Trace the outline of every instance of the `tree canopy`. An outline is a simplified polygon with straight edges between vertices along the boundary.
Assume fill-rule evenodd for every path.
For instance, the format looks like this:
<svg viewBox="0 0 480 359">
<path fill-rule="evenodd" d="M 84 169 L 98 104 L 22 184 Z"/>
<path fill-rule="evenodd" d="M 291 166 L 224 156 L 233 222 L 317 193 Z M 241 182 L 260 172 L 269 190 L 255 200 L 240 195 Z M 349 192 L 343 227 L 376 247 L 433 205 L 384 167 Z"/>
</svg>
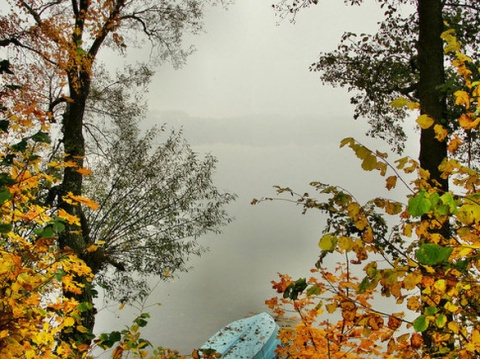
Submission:
<svg viewBox="0 0 480 359">
<path fill-rule="evenodd" d="M 415 102 L 419 101 L 420 64 L 418 56 L 420 17 L 414 2 L 407 0 L 383 0 L 378 2 L 384 12 L 384 19 L 378 25 L 378 32 L 374 34 L 348 32 L 348 27 L 334 51 L 320 53 L 318 60 L 311 65 L 310 70 L 318 74 L 324 83 L 345 88 L 352 93 L 351 102 L 354 106 L 354 118 L 365 118 L 370 124 L 369 135 L 384 138 L 399 154 L 403 149 L 406 136 L 403 124 L 410 113 L 403 108 L 393 107 L 389 104 L 401 97 Z M 464 46 L 465 53 L 477 59 L 480 40 L 479 5 L 476 0 L 464 1 L 438 1 L 426 2 L 428 19 L 433 19 L 431 6 L 437 3 L 441 11 L 441 17 L 448 27 L 455 30 L 459 40 Z M 281 17 L 295 17 L 301 10 L 322 3 L 315 0 L 293 1 L 283 0 L 273 6 Z M 461 85 L 454 82 L 454 70 L 449 65 L 450 54 L 445 54 L 446 80 L 441 89 L 442 93 L 449 98 L 448 112 L 455 112 L 453 93 Z M 469 146 L 476 146 L 475 141 L 462 133 L 465 145 L 464 152 L 468 151 Z M 452 134 L 459 128 L 452 120 L 444 124 Z M 345 0 L 344 3 L 350 5 L 362 5 L 362 0 Z"/>
<path fill-rule="evenodd" d="M 152 130 L 143 138 L 139 138 L 136 123 L 146 113 L 142 93 L 146 88 L 156 66 L 168 61 L 175 67 L 182 66 L 194 48 L 184 43 L 185 34 L 198 34 L 203 28 L 202 18 L 206 7 L 212 5 L 224 5 L 229 1 L 157 1 L 91 0 L 55 1 L 33 0 L 18 1 L 10 0 L 0 14 L 0 46 L 4 49 L 7 63 L 1 70 L 10 77 L 1 93 L 3 124 L 14 129 L 2 141 L 5 158 L 10 162 L 14 160 L 11 145 L 16 143 L 40 177 L 29 200 L 45 209 L 49 213 L 60 213 L 63 220 L 45 224 L 48 238 L 61 255 L 66 253 L 90 270 L 78 270 L 57 288 L 63 294 L 60 298 L 82 306 L 75 314 L 77 325 L 59 326 L 60 333 L 54 337 L 60 343 L 67 343 L 78 356 L 86 355 L 92 339 L 95 314 L 92 275 L 102 275 L 101 283 L 112 290 L 111 295 L 121 294 L 120 300 L 126 300 L 125 292 L 120 294 L 107 284 L 108 264 L 124 270 L 124 279 L 129 278 L 127 271 L 160 274 L 183 267 L 184 255 L 201 253 L 192 240 L 205 232 L 216 231 L 229 220 L 223 208 L 234 196 L 218 192 L 211 181 L 215 162 L 212 155 L 200 160 L 178 134 L 172 134 L 164 145 L 153 144 L 157 139 Z M 152 56 L 143 64 L 127 65 L 116 73 L 110 67 L 99 62 L 99 55 L 105 47 L 122 57 L 130 48 L 150 46 Z M 30 149 L 30 142 L 46 144 L 47 140 L 53 142 L 42 149 Z M 122 123 L 117 133 L 102 130 L 115 125 Z M 94 174 L 96 182 L 86 180 L 93 170 L 102 171 Z M 131 209 L 129 222 L 123 210 Z M 78 284 L 73 291 L 68 288 L 73 281 Z M 114 215 L 123 215 L 122 222 L 115 220 Z M 137 146 L 148 146 L 144 152 Z M 15 95 L 5 95 L 16 89 Z M 107 166 L 106 160 L 116 161 Z M 133 227 L 119 227 L 123 223 Z M 159 156 L 160 161 L 154 161 L 154 156 Z M 158 222 L 148 224 L 147 219 Z"/>
<path fill-rule="evenodd" d="M 85 178 L 85 193 L 99 204 L 98 210 L 88 210 L 86 214 L 87 221 L 91 223 L 89 235 L 93 243 L 101 243 L 101 254 L 96 250 L 97 262 L 91 260 L 93 272 L 98 273 L 97 282 L 107 289 L 106 293 L 109 297 L 122 301 L 135 299 L 136 295 L 145 296 L 151 291 L 142 278 L 156 277 L 167 278 L 176 271 L 188 270 L 187 260 L 192 255 L 199 255 L 206 249 L 199 246 L 195 239 L 208 232 L 216 233 L 231 220 L 224 207 L 235 198 L 232 194 L 220 192 L 213 184 L 213 172 L 217 161 L 211 154 L 203 158 L 192 150 L 183 138 L 181 132 L 172 131 L 168 136 L 165 128 L 152 129 L 140 138 L 137 125 L 125 119 L 108 132 L 109 143 L 102 149 L 102 154 L 92 157 L 92 175 Z"/>
<path fill-rule="evenodd" d="M 318 210 L 327 214 L 327 225 L 319 241 L 320 257 L 309 275 L 295 280 L 283 273 L 272 287 L 281 295 L 266 302 L 281 317 L 290 309 L 297 313 L 299 324 L 281 329 L 280 336 L 283 345 L 278 350 L 281 357 L 298 358 L 369 358 L 373 356 L 385 358 L 477 358 L 479 353 L 478 310 L 478 230 L 480 207 L 478 200 L 478 173 L 471 158 L 462 155 L 462 138 L 476 138 L 479 128 L 479 73 L 477 53 L 471 50 L 471 43 L 463 43 L 467 38 L 464 31 L 457 36 L 459 26 L 441 22 L 441 6 L 457 6 L 465 16 L 457 19 L 458 24 L 471 20 L 470 15 L 478 11 L 478 4 L 471 2 L 448 2 L 418 0 L 417 4 L 418 30 L 416 43 L 418 67 L 417 98 L 400 93 L 388 103 L 394 110 L 415 111 L 416 122 L 420 126 L 422 147 L 419 161 L 406 157 L 390 160 L 388 154 L 371 150 L 352 138 L 343 139 L 340 146 L 351 148 L 366 171 L 376 171 L 385 178 L 385 185 L 388 191 L 400 185 L 407 191 L 404 202 L 376 196 L 363 205 L 346 189 L 316 181 L 311 183 L 315 195 L 296 193 L 289 188 L 277 187 L 278 194 L 290 193 L 293 203 L 302 205 L 304 212 Z M 425 146 L 425 139 L 437 141 L 445 150 L 443 158 L 428 168 L 423 167 L 437 153 Z M 395 13 L 397 2 L 381 1 L 389 13 Z M 293 5 L 292 11 L 317 2 L 305 1 Z M 438 53 L 438 41 L 442 44 L 441 62 Z M 442 181 L 432 180 L 433 169 Z M 471 32 L 470 42 L 476 41 L 477 33 Z"/>
</svg>

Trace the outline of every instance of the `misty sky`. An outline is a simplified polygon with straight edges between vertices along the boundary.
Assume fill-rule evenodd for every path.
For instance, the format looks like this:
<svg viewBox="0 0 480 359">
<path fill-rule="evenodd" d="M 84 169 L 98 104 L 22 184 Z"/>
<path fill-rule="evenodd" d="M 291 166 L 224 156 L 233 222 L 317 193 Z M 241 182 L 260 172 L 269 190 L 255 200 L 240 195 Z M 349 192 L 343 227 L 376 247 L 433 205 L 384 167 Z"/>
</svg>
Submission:
<svg viewBox="0 0 480 359">
<path fill-rule="evenodd" d="M 228 11 L 218 8 L 210 9 L 205 20 L 205 34 L 187 39 L 198 48 L 184 68 L 175 71 L 167 64 L 158 70 L 148 93 L 149 111 L 144 126 L 164 123 L 175 128 L 183 127 L 186 139 L 201 153 L 211 153 L 219 159 L 215 182 L 221 189 L 234 192 L 240 197 L 228 210 L 237 220 L 217 236 L 207 236 L 200 241 L 210 248 L 210 252 L 191 261 L 192 271 L 167 284 L 160 284 L 151 295 L 149 302 L 163 304 L 148 310 L 153 317 L 145 335 L 155 344 L 178 348 L 185 354 L 200 345 L 225 324 L 248 314 L 266 310 L 263 301 L 273 295 L 270 283 L 278 271 L 305 277 L 318 256 L 318 244 L 325 218 L 318 212 L 302 216 L 298 207 L 282 202 L 274 202 L 253 206 L 249 204 L 253 197 L 274 196 L 273 185 L 289 186 L 301 192 L 309 191 L 308 182 L 315 181 L 338 184 L 350 190 L 362 201 L 385 193 L 383 181 L 375 174 L 363 172 L 353 153 L 347 149 L 339 149 L 340 140 L 351 135 L 364 143 L 385 151 L 386 146 L 380 142 L 365 138 L 366 122 L 352 120 L 353 109 L 350 105 L 347 91 L 322 85 L 315 73 L 308 72 L 309 65 L 316 60 L 319 52 L 334 50 L 343 31 L 373 32 L 381 12 L 372 0 L 362 7 L 348 7 L 338 0 L 324 0 L 317 6 L 298 15 L 295 26 L 285 19 L 281 24 L 271 8 L 272 0 L 238 0 Z M 109 308 L 102 311 L 98 320 L 98 330 L 121 329 L 129 315 Z M 407 153 L 415 157 L 418 148 L 413 144 Z"/>
</svg>

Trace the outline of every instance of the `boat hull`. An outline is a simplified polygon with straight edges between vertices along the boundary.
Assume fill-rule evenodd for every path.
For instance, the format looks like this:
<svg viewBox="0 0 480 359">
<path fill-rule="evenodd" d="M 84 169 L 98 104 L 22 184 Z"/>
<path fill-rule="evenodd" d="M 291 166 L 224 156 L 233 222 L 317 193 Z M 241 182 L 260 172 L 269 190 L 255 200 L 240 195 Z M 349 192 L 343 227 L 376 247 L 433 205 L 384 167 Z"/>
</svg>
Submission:
<svg viewBox="0 0 480 359">
<path fill-rule="evenodd" d="M 202 347 L 202 349 L 213 349 L 218 353 L 222 354 L 222 358 L 229 359 L 272 359 L 276 357 L 275 350 L 280 343 L 277 338 L 278 326 L 270 315 L 266 313 L 262 313 L 251 317 L 238 320 L 227 325 L 210 338 Z"/>
</svg>

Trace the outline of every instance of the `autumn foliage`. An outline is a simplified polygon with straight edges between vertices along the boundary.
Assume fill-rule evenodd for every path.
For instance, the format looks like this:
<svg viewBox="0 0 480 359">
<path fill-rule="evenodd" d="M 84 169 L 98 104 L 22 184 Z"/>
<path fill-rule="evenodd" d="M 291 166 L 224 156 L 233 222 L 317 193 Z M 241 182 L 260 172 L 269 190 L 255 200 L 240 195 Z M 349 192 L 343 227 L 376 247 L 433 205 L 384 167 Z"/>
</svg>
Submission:
<svg viewBox="0 0 480 359">
<path fill-rule="evenodd" d="M 57 167 L 63 167 L 63 163 L 45 163 L 44 155 L 50 144 L 49 123 L 47 115 L 33 103 L 19 102 L 28 91 L 23 92 L 23 87 L 11 82 L 14 78 L 8 62 L 2 61 L 0 139 L 1 152 L 0 195 L 1 212 L 0 225 L 0 279 L 2 284 L 0 291 L 0 358 L 71 358 L 73 352 L 82 353 L 89 348 L 81 342 L 60 340 L 60 332 L 69 332 L 73 328 L 82 331 L 81 312 L 87 309 L 86 304 L 65 297 L 64 293 L 79 293 L 84 286 L 75 279 L 79 276 L 91 278 L 91 271 L 74 253 L 60 250 L 56 242 L 57 235 L 65 229 L 65 224 L 80 220 L 62 210 L 54 210 L 44 203 L 45 189 L 60 181 L 55 175 Z"/>
<path fill-rule="evenodd" d="M 327 226 L 318 244 L 321 251 L 320 257 L 309 277 L 297 279 L 282 274 L 272 287 L 281 295 L 267 301 L 268 306 L 280 317 L 294 311 L 299 322 L 296 326 L 281 328 L 279 336 L 283 344 L 278 350 L 279 356 L 287 358 L 477 358 L 480 353 L 480 324 L 477 316 L 480 311 L 479 250 L 480 196 L 478 189 L 480 178 L 471 158 L 462 157 L 456 152 L 464 142 L 460 139 L 478 136 L 480 105 L 480 71 L 469 57 L 463 54 L 453 31 L 446 31 L 442 36 L 446 44 L 445 53 L 454 54 L 452 64 L 461 85 L 454 88 L 455 109 L 458 115 L 448 127 L 436 123 L 426 115 L 418 116 L 417 123 L 422 129 L 433 128 L 438 141 L 448 141 L 449 158 L 445 159 L 440 167 L 444 177 L 451 181 L 453 190 L 444 193 L 430 180 L 428 171 L 423 170 L 415 160 L 405 157 L 391 162 L 386 154 L 372 151 L 350 137 L 342 141 L 341 146 L 350 147 L 361 161 L 362 168 L 367 171 L 376 171 L 386 179 L 386 189 L 391 189 L 401 184 L 408 192 L 406 203 L 376 197 L 363 205 L 345 189 L 316 182 L 311 184 L 318 195 L 297 194 L 289 188 L 277 188 L 277 192 L 293 195 L 294 201 L 308 211 L 317 209 L 328 214 Z M 419 105 L 403 97 L 393 102 L 392 106 L 406 106 L 415 111 Z"/>
</svg>

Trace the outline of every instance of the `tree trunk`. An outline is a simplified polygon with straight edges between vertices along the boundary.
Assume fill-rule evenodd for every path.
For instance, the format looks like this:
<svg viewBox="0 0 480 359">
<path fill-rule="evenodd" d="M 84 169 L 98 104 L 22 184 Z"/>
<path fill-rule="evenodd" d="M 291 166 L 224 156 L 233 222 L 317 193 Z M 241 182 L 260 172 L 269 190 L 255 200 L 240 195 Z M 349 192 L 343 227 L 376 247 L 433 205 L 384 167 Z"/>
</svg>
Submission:
<svg viewBox="0 0 480 359">
<path fill-rule="evenodd" d="M 444 28 L 442 10 L 442 0 L 418 0 L 419 32 L 418 45 L 417 43 L 419 71 L 420 75 L 419 82 L 418 91 L 421 113 L 425 114 L 434 119 L 435 124 L 441 124 L 446 122 L 446 98 L 442 88 L 445 82 L 443 43 L 441 37 Z M 436 140 L 433 126 L 428 129 L 421 131 L 419 161 L 422 168 L 429 171 L 431 183 L 438 186 L 444 191 L 448 191 L 448 180 L 441 177 L 441 173 L 438 168 L 441 163 L 447 156 L 447 143 Z"/>
<path fill-rule="evenodd" d="M 85 70 L 78 75 L 74 69 L 69 76 L 71 100 L 68 104 L 63 119 L 63 136 L 65 161 L 74 162 L 77 166 L 65 167 L 61 187 L 59 202 L 59 207 L 81 219 L 81 226 L 66 224 L 66 229 L 59 235 L 59 244 L 61 249 L 67 251 L 73 251 L 80 259 L 84 259 L 89 242 L 88 233 L 88 225 L 85 220 L 80 204 L 74 205 L 61 199 L 70 192 L 77 196 L 82 195 L 83 175 L 76 170 L 84 166 L 85 144 L 83 133 L 84 116 L 86 103 L 90 89 L 90 74 Z M 96 311 L 93 305 L 92 285 L 85 277 L 79 276 L 74 279 L 84 285 L 81 295 L 65 291 L 64 296 L 75 299 L 80 303 L 84 303 L 83 307 L 88 309 L 81 312 L 82 326 L 89 330 L 86 334 L 73 326 L 73 331 L 62 333 L 62 339 L 68 341 L 72 340 L 79 344 L 91 344 Z"/>
<path fill-rule="evenodd" d="M 419 34 L 417 47 L 420 78 L 419 82 L 418 91 L 421 113 L 429 116 L 434 120 L 434 124 L 445 124 L 447 120 L 446 97 L 442 87 L 445 83 L 443 42 L 440 36 L 444 30 L 443 16 L 442 12 L 443 8 L 442 0 L 418 0 Z M 442 178 L 439 166 L 447 156 L 447 142 L 435 139 L 434 125 L 429 128 L 421 130 L 419 159 L 421 167 L 430 172 L 430 183 L 442 191 L 448 191 L 448 178 Z M 432 335 L 436 331 L 428 329 L 422 333 L 425 351 L 437 357 L 439 348 L 435 345 Z M 449 228 L 447 222 L 442 227 L 433 231 L 442 234 L 444 238 L 449 239 Z M 450 341 L 449 345 L 452 352 L 456 344 Z M 422 308 L 426 307 L 430 304 L 423 303 Z M 439 307 L 444 306 L 441 300 Z"/>
</svg>

